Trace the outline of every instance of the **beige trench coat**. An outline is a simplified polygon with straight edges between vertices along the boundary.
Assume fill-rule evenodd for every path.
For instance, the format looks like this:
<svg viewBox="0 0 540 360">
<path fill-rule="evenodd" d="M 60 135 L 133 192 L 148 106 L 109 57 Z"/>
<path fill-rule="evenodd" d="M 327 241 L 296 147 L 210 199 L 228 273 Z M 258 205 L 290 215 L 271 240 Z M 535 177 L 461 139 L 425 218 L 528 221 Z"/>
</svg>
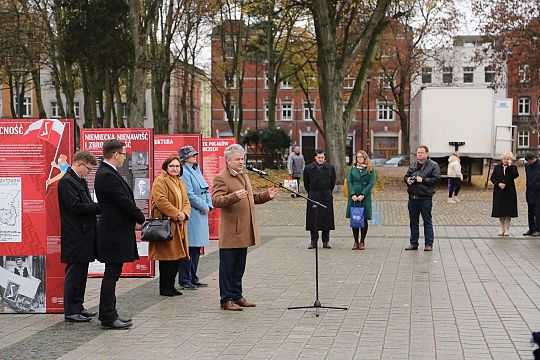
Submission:
<svg viewBox="0 0 540 360">
<path fill-rule="evenodd" d="M 251 246 L 260 244 L 260 239 L 255 214 L 255 204 L 261 204 L 271 200 L 270 193 L 266 191 L 262 193 L 254 194 L 247 174 L 240 174 L 233 177 L 227 167 L 217 175 L 214 179 L 212 191 L 212 202 L 215 207 L 220 209 L 220 218 L 219 247 L 224 249 L 229 248 L 246 248 Z M 248 196 L 240 200 L 234 191 L 245 189 L 248 191 Z"/>
<path fill-rule="evenodd" d="M 150 260 L 168 260 L 189 259 L 188 235 L 187 231 L 188 227 L 186 222 L 178 222 L 177 217 L 182 211 L 188 219 L 190 215 L 190 203 L 186 191 L 185 185 L 180 178 L 175 178 L 164 172 L 154 180 L 152 191 L 152 206 L 157 205 L 152 217 L 161 217 L 163 215 L 170 218 L 173 235 L 172 241 L 152 242 L 149 243 L 149 256 Z"/>
</svg>

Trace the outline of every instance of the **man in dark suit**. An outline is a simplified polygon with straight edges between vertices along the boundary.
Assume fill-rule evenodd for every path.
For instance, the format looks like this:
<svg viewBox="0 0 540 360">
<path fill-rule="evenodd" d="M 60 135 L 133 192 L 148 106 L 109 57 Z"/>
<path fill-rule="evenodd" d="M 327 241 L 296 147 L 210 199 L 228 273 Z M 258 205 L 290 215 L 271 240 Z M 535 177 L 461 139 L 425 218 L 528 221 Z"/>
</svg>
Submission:
<svg viewBox="0 0 540 360">
<path fill-rule="evenodd" d="M 84 150 L 76 153 L 73 159 L 73 163 L 59 182 L 58 187 L 58 197 L 61 220 L 61 262 L 66 263 L 64 285 L 64 308 L 65 322 L 87 322 L 98 313 L 88 311 L 83 307 L 89 262 L 94 261 L 96 248 L 96 215 L 101 212 L 99 205 L 92 200 L 85 178 L 97 164 L 95 156 L 88 151 Z"/>
<path fill-rule="evenodd" d="M 125 143 L 115 139 L 111 139 L 104 142 L 103 149 L 103 160 L 96 173 L 95 182 L 95 189 L 97 198 L 102 210 L 102 214 L 98 224 L 98 246 L 97 259 L 106 264 L 100 292 L 99 318 L 103 327 L 111 329 L 125 329 L 132 325 L 131 319 L 120 319 L 116 310 L 116 300 L 115 293 L 116 283 L 121 275 L 123 263 L 139 259 L 135 236 L 135 230 L 140 230 L 145 220 L 145 216 L 136 206 L 132 189 L 117 171 L 123 164 L 127 156 Z"/>
<path fill-rule="evenodd" d="M 308 193 L 309 198 L 327 206 L 327 208 L 318 207 L 316 221 L 314 215 L 313 204 L 308 201 L 307 205 L 306 220 L 306 230 L 310 231 L 311 242 L 307 249 L 316 248 L 319 236 L 317 232 L 321 229 L 323 246 L 325 248 L 330 249 L 329 238 L 330 230 L 335 230 L 332 192 L 335 186 L 336 180 L 336 173 L 333 165 L 326 163 L 325 154 L 324 149 L 317 149 L 315 153 L 315 161 L 305 166 L 303 176 L 305 189 Z"/>
</svg>

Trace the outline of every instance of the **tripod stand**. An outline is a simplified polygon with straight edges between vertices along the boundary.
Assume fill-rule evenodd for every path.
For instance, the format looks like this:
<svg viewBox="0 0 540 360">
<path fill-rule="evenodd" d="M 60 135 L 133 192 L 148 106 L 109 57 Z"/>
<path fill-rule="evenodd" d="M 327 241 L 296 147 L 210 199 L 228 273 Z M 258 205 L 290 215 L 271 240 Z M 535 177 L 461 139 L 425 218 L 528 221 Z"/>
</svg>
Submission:
<svg viewBox="0 0 540 360">
<path fill-rule="evenodd" d="M 315 301 L 313 305 L 301 306 L 288 307 L 287 310 L 302 309 L 309 309 L 314 308 L 315 310 L 316 317 L 319 317 L 319 309 L 326 309 L 347 310 L 347 307 L 322 306 L 319 297 L 319 281 L 318 248 L 318 244 L 316 244 L 315 249 L 315 273 L 316 277 L 315 286 Z M 269 179 L 267 174 L 258 173 L 260 177 L 272 183 L 277 186 L 305 199 L 312 204 L 313 214 L 313 224 L 315 229 L 317 229 L 317 219 L 318 207 L 326 208 L 328 207 L 297 192 L 285 187 L 280 183 Z"/>
</svg>

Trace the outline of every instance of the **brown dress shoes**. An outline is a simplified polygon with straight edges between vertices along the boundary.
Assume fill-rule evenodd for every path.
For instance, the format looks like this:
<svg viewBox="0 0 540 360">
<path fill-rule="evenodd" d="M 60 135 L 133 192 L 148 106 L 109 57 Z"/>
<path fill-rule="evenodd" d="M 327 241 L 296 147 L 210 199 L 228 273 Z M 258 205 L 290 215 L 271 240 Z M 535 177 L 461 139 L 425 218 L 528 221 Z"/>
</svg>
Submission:
<svg viewBox="0 0 540 360">
<path fill-rule="evenodd" d="M 231 311 L 241 311 L 243 310 L 241 306 L 237 305 L 235 302 L 231 301 L 227 301 L 221 304 L 221 309 Z"/>
<path fill-rule="evenodd" d="M 254 307 L 257 305 L 254 303 L 249 301 L 244 298 L 241 299 L 233 302 L 236 304 L 242 307 Z"/>
</svg>

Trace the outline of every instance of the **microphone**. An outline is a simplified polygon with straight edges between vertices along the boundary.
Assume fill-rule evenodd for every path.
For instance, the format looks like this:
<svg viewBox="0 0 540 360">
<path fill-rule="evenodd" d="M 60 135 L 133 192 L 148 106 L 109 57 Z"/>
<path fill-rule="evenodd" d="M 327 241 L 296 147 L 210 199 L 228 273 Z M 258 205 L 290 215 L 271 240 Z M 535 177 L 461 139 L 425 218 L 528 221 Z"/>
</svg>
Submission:
<svg viewBox="0 0 540 360">
<path fill-rule="evenodd" d="M 250 166 L 246 168 L 250 171 L 252 171 L 262 176 L 268 176 L 268 174 L 264 171 L 257 169 L 251 166 Z"/>
</svg>

